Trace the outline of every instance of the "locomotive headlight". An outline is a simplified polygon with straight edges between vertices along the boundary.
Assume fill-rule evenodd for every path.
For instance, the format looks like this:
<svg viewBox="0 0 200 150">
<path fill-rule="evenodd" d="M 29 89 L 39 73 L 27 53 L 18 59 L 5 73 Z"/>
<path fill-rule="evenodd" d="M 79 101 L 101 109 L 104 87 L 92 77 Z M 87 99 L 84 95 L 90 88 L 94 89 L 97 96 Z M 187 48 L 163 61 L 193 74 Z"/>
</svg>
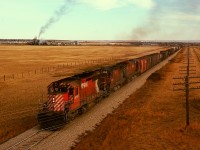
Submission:
<svg viewBox="0 0 200 150">
<path fill-rule="evenodd" d="M 53 103 L 55 103 L 55 98 L 53 98 Z"/>
</svg>

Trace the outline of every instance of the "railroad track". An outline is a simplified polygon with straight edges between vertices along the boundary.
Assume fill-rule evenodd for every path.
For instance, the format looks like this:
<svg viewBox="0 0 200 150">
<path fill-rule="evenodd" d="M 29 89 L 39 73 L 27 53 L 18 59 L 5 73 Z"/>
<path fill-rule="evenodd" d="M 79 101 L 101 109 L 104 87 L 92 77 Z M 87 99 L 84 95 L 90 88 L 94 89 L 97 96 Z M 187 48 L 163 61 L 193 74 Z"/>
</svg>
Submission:
<svg viewBox="0 0 200 150">
<path fill-rule="evenodd" d="M 39 130 L 31 135 L 14 144 L 15 145 L 12 145 L 5 150 L 29 150 L 31 149 L 47 138 L 56 132 L 57 130 L 58 129 L 63 126 L 63 125 L 64 124 L 60 125 L 49 128 Z"/>
<path fill-rule="evenodd" d="M 6 149 L 7 150 L 28 150 L 32 148 L 48 137 L 54 133 L 51 131 L 47 131 L 39 130 L 39 131 L 33 134 L 17 143 L 13 145 Z"/>
</svg>

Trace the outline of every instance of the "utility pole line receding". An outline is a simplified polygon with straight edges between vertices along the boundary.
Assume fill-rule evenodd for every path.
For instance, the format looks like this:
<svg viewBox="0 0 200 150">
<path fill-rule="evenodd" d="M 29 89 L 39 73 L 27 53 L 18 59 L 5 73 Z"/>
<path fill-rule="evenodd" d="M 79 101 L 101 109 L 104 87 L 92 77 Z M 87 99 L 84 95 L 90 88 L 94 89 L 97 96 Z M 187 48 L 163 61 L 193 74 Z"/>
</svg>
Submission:
<svg viewBox="0 0 200 150">
<path fill-rule="evenodd" d="M 175 77 L 172 79 L 176 80 L 180 80 L 178 81 L 180 82 L 172 84 L 175 86 L 181 86 L 181 88 L 173 88 L 174 91 L 185 91 L 186 103 L 186 126 L 188 126 L 190 125 L 190 121 L 189 104 L 189 99 L 190 93 L 189 95 L 190 90 L 193 90 L 200 89 L 200 86 L 192 87 L 189 86 L 192 84 L 199 84 L 200 82 L 200 81 L 190 81 L 191 78 L 191 80 L 195 79 L 199 79 L 200 77 L 200 76 L 189 76 L 192 74 L 196 74 L 195 70 L 196 66 L 192 65 L 194 63 L 194 59 L 193 61 L 192 56 L 190 53 L 189 48 L 188 46 L 187 51 L 186 57 L 183 57 L 187 59 L 188 60 L 184 60 L 182 63 L 187 65 L 181 66 L 180 67 L 179 71 L 183 71 L 185 72 L 180 72 L 180 74 L 184 74 L 186 76 L 179 77 Z M 186 68 L 184 71 L 183 68 Z M 191 59 L 192 60 L 192 64 L 191 61 Z M 193 69 L 190 69 L 191 68 Z"/>
</svg>

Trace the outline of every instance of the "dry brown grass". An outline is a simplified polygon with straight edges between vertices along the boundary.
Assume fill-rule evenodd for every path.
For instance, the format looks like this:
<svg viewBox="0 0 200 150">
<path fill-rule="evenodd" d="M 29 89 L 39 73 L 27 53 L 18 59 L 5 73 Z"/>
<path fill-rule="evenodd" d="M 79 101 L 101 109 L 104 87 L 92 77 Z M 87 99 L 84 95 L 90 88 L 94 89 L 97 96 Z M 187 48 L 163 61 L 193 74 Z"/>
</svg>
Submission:
<svg viewBox="0 0 200 150">
<path fill-rule="evenodd" d="M 167 48 L 155 47 L 148 47 L 104 46 L 70 46 L 66 47 L 44 46 L 0 46 L 0 95 L 1 99 L 0 104 L 0 116 L 2 116 L 0 119 L 0 143 L 24 131 L 29 128 L 33 127 L 36 123 L 36 118 L 37 111 L 39 104 L 46 100 L 46 88 L 48 84 L 55 80 L 89 69 L 93 67 L 98 67 L 103 65 L 116 63 L 116 61 L 132 58 L 140 56 L 151 53 L 157 52 Z M 41 72 L 41 68 L 46 68 L 69 63 L 79 62 L 80 64 L 75 66 L 62 68 L 58 68 L 48 72 L 40 73 L 35 74 L 35 69 L 40 70 Z M 100 59 L 106 59 L 108 62 L 102 61 L 96 61 L 96 63 L 92 63 L 88 64 L 85 63 L 81 64 L 81 62 L 85 62 L 85 60 L 98 60 Z M 15 79 L 11 79 L 3 81 L 2 77 L 4 74 L 12 76 L 13 73 L 15 75 Z M 22 78 L 21 74 L 23 71 L 24 77 Z"/>
<path fill-rule="evenodd" d="M 152 53 L 152 51 L 157 52 L 161 49 L 158 47 L 140 47 L 106 46 L 76 46 L 62 47 L 46 46 L 40 47 L 42 46 L 0 46 L 0 54 L 1 52 L 0 59 L 0 72 L 5 73 L 10 73 L 10 74 L 23 71 L 37 68 L 48 67 L 51 65 L 58 64 L 62 64 L 68 62 L 80 61 L 96 59 L 114 57 L 119 57 L 123 59 L 132 58 L 145 52 L 149 52 Z"/>
</svg>

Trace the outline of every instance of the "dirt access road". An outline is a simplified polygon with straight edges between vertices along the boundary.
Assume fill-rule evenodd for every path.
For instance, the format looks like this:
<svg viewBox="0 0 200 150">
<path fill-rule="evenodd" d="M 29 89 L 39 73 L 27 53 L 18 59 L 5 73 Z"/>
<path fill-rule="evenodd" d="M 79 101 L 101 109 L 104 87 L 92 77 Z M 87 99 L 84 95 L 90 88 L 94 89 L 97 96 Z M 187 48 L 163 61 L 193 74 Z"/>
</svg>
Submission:
<svg viewBox="0 0 200 150">
<path fill-rule="evenodd" d="M 168 149 L 200 149 L 200 95 L 198 90 L 190 92 L 190 127 L 185 127 L 185 101 L 184 92 L 174 92 L 172 83 L 175 82 L 172 78 L 176 76 L 181 76 L 179 72 L 179 66 L 184 66 L 181 62 L 186 54 L 186 49 L 185 49 L 177 55 L 175 59 L 174 59 L 162 69 L 150 76 L 144 86 L 132 95 L 117 109 L 111 115 L 107 116 L 97 128 L 92 132 L 90 132 L 85 136 L 80 137 L 80 142 L 74 147 L 71 149 L 75 150 L 84 149 L 82 150 L 95 149 L 127 149 L 125 150 L 134 149 L 161 149 L 159 150 Z M 200 48 L 190 48 L 191 53 L 196 65 L 196 75 L 200 75 L 200 64 L 194 52 L 194 50 L 198 52 Z"/>
</svg>

